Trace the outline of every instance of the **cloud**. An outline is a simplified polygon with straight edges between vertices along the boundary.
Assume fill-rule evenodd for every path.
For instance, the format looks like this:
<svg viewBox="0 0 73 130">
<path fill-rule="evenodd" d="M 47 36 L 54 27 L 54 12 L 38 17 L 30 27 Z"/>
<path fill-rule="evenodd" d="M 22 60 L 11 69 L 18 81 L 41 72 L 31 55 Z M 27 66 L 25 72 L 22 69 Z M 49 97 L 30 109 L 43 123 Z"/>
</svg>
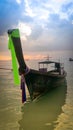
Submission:
<svg viewBox="0 0 73 130">
<path fill-rule="evenodd" d="M 1 53 L 5 51 L 8 51 L 8 47 L 7 42 L 8 44 L 8 37 L 6 33 L 5 35 L 1 36 L 0 37 L 0 51 Z"/>
<path fill-rule="evenodd" d="M 24 0 L 25 6 L 25 11 L 26 13 L 25 14 L 31 17 L 34 17 L 35 15 L 34 11 L 33 10 L 30 6 L 30 1 L 26 0 Z"/>
<path fill-rule="evenodd" d="M 16 25 L 18 24 L 20 19 L 21 19 L 22 15 L 22 10 L 21 5 L 17 4 L 16 1 L 12 0 L 14 1 L 10 0 L 12 1 L 7 0 L 9 1 L 4 0 L 6 1 L 4 2 L 5 1 L 1 1 L 0 8 L 0 35 L 3 35 L 5 31 L 6 32 L 9 28 L 13 28 L 14 25 L 18 26 Z"/>
<path fill-rule="evenodd" d="M 29 25 L 22 22 L 19 22 L 18 26 L 17 26 L 20 30 L 21 33 L 27 35 L 25 36 L 29 36 L 31 33 L 31 27 Z"/>
<path fill-rule="evenodd" d="M 73 31 L 73 0 L 53 0 L 49 1 L 43 0 L 15 0 L 2 0 L 0 3 L 0 36 L 4 36 L 8 29 L 15 28 L 17 28 L 17 26 L 20 30 L 21 37 L 23 44 L 24 49 L 27 51 L 41 50 L 42 51 L 54 49 L 56 50 L 61 49 L 66 49 L 70 48 L 72 49 Z M 5 44 L 2 45 L 2 40 L 0 41 L 1 46 L 2 46 Z M 5 52 L 5 49 L 3 48 L 4 47 L 0 47 L 4 49 Z M 6 50 L 7 52 L 7 49 Z"/>
<path fill-rule="evenodd" d="M 15 1 L 19 4 L 21 4 L 21 1 L 23 0 L 17 0 Z"/>
<path fill-rule="evenodd" d="M 32 31 L 31 26 L 28 24 L 24 23 L 20 21 L 18 25 L 17 26 L 17 27 L 20 31 L 21 40 L 24 41 L 26 41 L 28 36 L 30 36 Z"/>
</svg>

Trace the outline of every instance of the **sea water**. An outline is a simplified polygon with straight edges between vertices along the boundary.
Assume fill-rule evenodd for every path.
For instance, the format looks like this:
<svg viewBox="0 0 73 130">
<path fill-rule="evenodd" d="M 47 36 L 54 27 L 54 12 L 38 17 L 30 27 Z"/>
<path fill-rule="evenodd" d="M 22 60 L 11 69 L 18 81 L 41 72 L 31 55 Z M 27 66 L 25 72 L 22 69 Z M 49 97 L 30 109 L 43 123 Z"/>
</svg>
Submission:
<svg viewBox="0 0 73 130">
<path fill-rule="evenodd" d="M 58 88 L 54 89 L 45 95 L 33 101 L 30 101 L 29 98 L 29 94 L 27 90 L 27 102 L 24 104 L 22 104 L 21 99 L 21 91 L 20 86 L 15 86 L 14 83 L 13 78 L 13 74 L 11 70 L 8 70 L 0 69 L 0 130 L 73 130 L 73 62 L 71 62 L 69 61 L 69 57 L 71 57 L 73 58 L 72 52 L 68 53 L 70 52 L 59 51 L 61 52 L 47 52 L 54 58 L 52 59 L 58 60 L 64 63 L 64 66 L 67 73 L 66 81 L 66 85 L 60 85 Z M 38 60 L 26 61 L 26 62 L 29 68 L 34 68 L 38 69 L 38 64 L 36 63 L 40 60 Z M 0 61 L 0 68 L 12 68 L 11 65 L 11 61 Z M 47 54 L 43 52 L 43 55 Z M 42 53 L 41 54 L 42 56 Z"/>
</svg>

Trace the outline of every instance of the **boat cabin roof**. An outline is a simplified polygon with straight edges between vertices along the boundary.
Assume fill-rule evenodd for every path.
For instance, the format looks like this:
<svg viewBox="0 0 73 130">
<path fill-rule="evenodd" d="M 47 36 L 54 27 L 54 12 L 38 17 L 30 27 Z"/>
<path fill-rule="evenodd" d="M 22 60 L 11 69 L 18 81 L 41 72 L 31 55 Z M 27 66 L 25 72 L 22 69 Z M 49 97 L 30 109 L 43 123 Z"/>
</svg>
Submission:
<svg viewBox="0 0 73 130">
<path fill-rule="evenodd" d="M 37 63 L 42 64 L 52 64 L 50 63 L 60 64 L 60 62 L 56 62 L 47 60 L 48 61 L 42 61 Z"/>
</svg>

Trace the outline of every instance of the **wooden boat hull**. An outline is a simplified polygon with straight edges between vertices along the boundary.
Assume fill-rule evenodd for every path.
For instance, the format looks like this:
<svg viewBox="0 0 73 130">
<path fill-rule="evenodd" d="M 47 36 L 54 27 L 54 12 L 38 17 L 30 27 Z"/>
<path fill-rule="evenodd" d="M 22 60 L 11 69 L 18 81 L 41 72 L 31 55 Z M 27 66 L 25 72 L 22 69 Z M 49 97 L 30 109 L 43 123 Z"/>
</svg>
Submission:
<svg viewBox="0 0 73 130">
<path fill-rule="evenodd" d="M 38 70 L 30 70 L 30 72 L 29 73 L 25 75 L 25 79 L 29 93 L 32 100 L 38 96 L 49 91 L 51 89 L 56 87 L 60 87 L 61 85 L 61 84 L 65 83 L 65 79 L 66 73 L 63 75 L 61 75 L 54 73 L 55 74 L 51 73 L 51 74 L 48 72 L 45 73 L 37 71 Z"/>
</svg>

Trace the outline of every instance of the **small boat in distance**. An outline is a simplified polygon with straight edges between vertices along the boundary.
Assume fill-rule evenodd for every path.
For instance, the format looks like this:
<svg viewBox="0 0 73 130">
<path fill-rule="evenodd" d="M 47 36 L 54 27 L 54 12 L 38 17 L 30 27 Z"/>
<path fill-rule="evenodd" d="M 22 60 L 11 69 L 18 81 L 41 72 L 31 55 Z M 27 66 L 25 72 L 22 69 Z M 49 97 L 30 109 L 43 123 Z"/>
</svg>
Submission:
<svg viewBox="0 0 73 130">
<path fill-rule="evenodd" d="M 73 61 L 73 58 L 69 58 L 69 61 Z"/>
<path fill-rule="evenodd" d="M 8 30 L 8 34 L 10 37 L 12 41 L 11 44 L 13 44 L 15 51 L 16 56 L 19 66 L 19 74 L 24 76 L 25 80 L 30 96 L 31 100 L 35 99 L 38 96 L 43 94 L 47 92 L 49 92 L 49 90 L 54 88 L 57 87 L 61 87 L 61 83 L 65 83 L 66 71 L 65 73 L 64 67 L 62 63 L 48 60 L 44 61 L 41 61 L 37 64 L 39 64 L 39 68 L 38 70 L 32 69 L 30 68 L 29 70 L 25 62 L 23 55 L 21 44 L 20 38 L 19 31 L 18 29 L 14 29 L 12 30 Z M 50 70 L 48 70 L 48 66 L 51 64 L 52 64 L 54 65 L 54 69 Z M 45 66 L 46 64 L 46 68 Z M 41 67 L 42 66 L 44 67 Z"/>
</svg>

